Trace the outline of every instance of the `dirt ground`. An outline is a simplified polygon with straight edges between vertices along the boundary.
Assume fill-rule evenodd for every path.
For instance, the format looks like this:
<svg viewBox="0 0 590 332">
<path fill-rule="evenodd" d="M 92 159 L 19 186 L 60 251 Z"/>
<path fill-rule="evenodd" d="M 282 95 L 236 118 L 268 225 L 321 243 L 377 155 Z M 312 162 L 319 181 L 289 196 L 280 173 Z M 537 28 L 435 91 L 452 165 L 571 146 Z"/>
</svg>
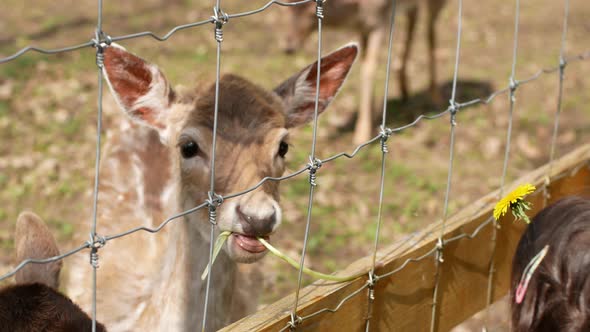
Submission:
<svg viewBox="0 0 590 332">
<path fill-rule="evenodd" d="M 0 273 L 14 265 L 12 235 L 17 214 L 26 208 L 38 212 L 49 224 L 64 249 L 73 248 L 72 233 L 89 231 L 72 226 L 90 219 L 89 202 L 93 179 L 97 86 L 97 76 L 93 49 L 53 55 L 29 53 L 0 67 Z M 374 239 L 380 168 L 380 148 L 375 144 L 352 159 L 339 159 L 320 168 L 306 261 L 311 268 L 330 273 L 371 252 Z M 442 217 L 449 153 L 449 120 L 447 115 L 437 120 L 425 121 L 391 138 L 386 163 L 384 214 L 380 243 L 381 247 Z M 457 100 L 462 103 L 508 86 L 512 60 L 514 4 L 507 1 L 465 2 Z M 454 172 L 449 207 L 451 214 L 500 185 L 508 114 L 508 95 L 501 95 L 486 106 L 470 107 L 457 116 Z M 225 26 L 221 70 L 245 76 L 269 89 L 315 59 L 316 35 L 294 57 L 283 54 L 278 46 L 284 31 L 281 8 L 273 7 L 261 14 L 232 20 Z M 93 38 L 96 21 L 96 6 L 93 2 L 4 0 L 6 10 L 0 11 L 0 57 L 8 56 L 27 45 L 53 48 L 83 43 Z M 558 75 L 553 72 L 517 89 L 508 182 L 547 162 L 556 106 Z M 164 43 L 147 37 L 123 42 L 126 48 L 159 65 L 172 82 L 189 85 L 215 75 L 215 44 L 212 25 L 180 31 Z M 177 25 L 209 18 L 213 2 L 146 0 L 104 3 L 103 30 L 112 36 L 148 30 L 161 35 Z M 563 13 L 561 1 L 522 2 L 516 76 L 519 81 L 529 77 L 540 69 L 557 66 Z M 590 135 L 590 60 L 567 65 L 561 121 L 556 150 L 558 157 L 587 142 Z M 401 103 L 397 81 L 392 79 L 389 93 L 388 126 L 397 127 L 410 122 L 419 115 L 442 111 L 447 105 L 433 105 L 427 97 L 427 51 L 422 14 L 409 67 L 411 90 L 410 101 Z M 284 223 L 272 242 L 294 258 L 301 252 L 307 207 L 308 182 L 305 176 L 281 184 Z M 334 129 L 334 120 L 355 111 L 358 103 L 359 65 L 320 122 L 317 156 L 324 158 L 339 152 L 353 150 L 351 131 Z M 437 29 L 439 47 L 436 53 L 441 92 L 449 100 L 455 53 L 457 21 L 457 2 L 449 1 L 441 16 Z M 572 56 L 590 50 L 590 1 L 571 1 L 566 54 Z M 266 304 L 294 291 L 297 273 L 272 257 L 263 259 L 266 287 L 262 298 Z M 298 170 L 308 162 L 311 139 L 310 126 L 296 131 L 288 160 L 289 170 Z M 324 53 L 359 37 L 349 30 L 325 30 Z M 392 78 L 396 77 L 406 23 L 404 15 L 397 15 Z M 265 1 L 223 1 L 223 9 L 230 14 L 260 7 Z M 104 128 L 105 132 L 120 116 L 106 90 Z M 384 40 L 376 84 L 378 95 L 382 95 L 386 49 Z"/>
</svg>

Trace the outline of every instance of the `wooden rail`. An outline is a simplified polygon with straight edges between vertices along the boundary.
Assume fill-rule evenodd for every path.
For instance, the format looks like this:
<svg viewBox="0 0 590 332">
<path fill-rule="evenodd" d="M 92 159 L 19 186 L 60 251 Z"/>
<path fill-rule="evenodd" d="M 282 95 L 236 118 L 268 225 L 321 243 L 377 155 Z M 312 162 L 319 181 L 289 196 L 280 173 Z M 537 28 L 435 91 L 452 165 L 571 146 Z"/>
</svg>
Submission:
<svg viewBox="0 0 590 332">
<path fill-rule="evenodd" d="M 444 245 L 444 262 L 442 266 L 438 304 L 437 331 L 447 331 L 485 307 L 489 267 L 492 249 L 491 238 L 493 224 L 489 223 L 482 228 L 473 239 L 465 238 Z M 416 262 L 410 262 L 403 270 L 377 281 L 374 290 L 375 298 L 372 308 L 371 331 L 428 331 L 430 327 L 433 289 L 435 282 L 435 263 L 432 256 Z M 590 188 L 590 145 L 584 145 L 553 163 L 548 190 L 552 202 L 569 195 L 582 193 Z M 364 331 L 368 310 L 368 289 L 363 289 L 333 312 L 325 311 L 302 322 L 297 331 Z M 512 257 L 519 239 L 525 227 L 523 223 L 511 221 L 513 217 L 509 214 L 499 222 L 495 260 L 496 271 L 493 286 L 493 297 L 496 301 L 508 292 Z M 343 299 L 366 284 L 368 278 L 364 277 L 354 281 L 342 284 L 319 281 L 301 290 L 298 315 L 305 316 L 323 309 L 335 309 Z M 429 226 L 410 242 L 392 245 L 379 251 L 377 275 L 382 275 L 398 268 L 409 259 L 423 256 L 432 250 L 436 245 L 441 225 L 440 221 Z M 288 324 L 294 299 L 291 295 L 223 329 L 222 331 L 279 331 Z M 491 216 L 498 195 L 497 191 L 489 194 L 448 219 L 445 228 L 444 240 L 463 234 L 471 234 Z M 507 185 L 506 193 L 521 183 L 531 183 L 541 189 L 545 184 L 548 164 Z M 371 259 L 366 257 L 353 263 L 338 274 L 347 275 L 370 271 Z M 533 204 L 531 216 L 544 207 L 543 190 L 528 197 Z"/>
</svg>

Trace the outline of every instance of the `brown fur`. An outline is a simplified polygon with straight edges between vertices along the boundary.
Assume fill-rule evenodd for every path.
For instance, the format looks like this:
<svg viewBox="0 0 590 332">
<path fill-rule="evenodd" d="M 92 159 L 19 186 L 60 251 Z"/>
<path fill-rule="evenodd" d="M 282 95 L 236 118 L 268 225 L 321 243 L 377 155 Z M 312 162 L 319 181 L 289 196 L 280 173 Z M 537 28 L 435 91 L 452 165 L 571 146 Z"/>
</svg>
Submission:
<svg viewBox="0 0 590 332">
<path fill-rule="evenodd" d="M 56 290 L 58 283 L 61 266 L 61 261 L 44 264 L 29 264 L 17 272 L 16 277 L 17 284 L 6 287 L 0 290 L 0 332 L 31 332 L 35 331 L 52 332 L 67 332 L 90 331 L 92 326 L 92 319 L 68 298 Z M 31 212 L 24 212 L 18 217 L 15 238 L 18 263 L 29 258 L 44 259 L 60 255 L 55 240 L 42 220 Z M 106 331 L 103 325 L 97 322 L 97 331 L 102 332 Z"/>
<path fill-rule="evenodd" d="M 41 219 L 31 212 L 24 212 L 19 215 L 17 222 L 15 236 L 16 257 L 18 262 L 22 261 L 29 258 L 34 259 L 41 259 L 59 255 L 59 250 L 54 238 L 45 224 Z M 46 285 L 55 289 L 59 288 L 59 275 L 62 265 L 61 261 L 44 264 L 28 264 L 16 273 L 15 277 L 17 284 L 32 283 L 41 283 Z"/>
<path fill-rule="evenodd" d="M 8 286 L 0 291 L 0 332 L 31 332 L 35 331 L 52 332 L 70 332 L 91 331 L 92 319 L 68 298 L 52 288 L 46 285 L 38 283 Z M 105 327 L 97 322 L 96 331 L 105 332 Z"/>
<path fill-rule="evenodd" d="M 192 208 L 206 200 L 209 189 L 211 152 L 213 133 L 215 85 L 211 82 L 189 90 L 173 90 L 161 71 L 155 66 L 127 52 L 117 45 L 105 49 L 105 75 L 115 98 L 121 108 L 133 121 L 119 120 L 120 128 L 110 128 L 102 157 L 98 225 L 100 234 L 115 234 L 136 227 L 156 227 L 167 217 Z M 100 251 L 101 266 L 98 272 L 98 318 L 113 331 L 151 330 L 156 331 L 193 331 L 201 329 L 204 300 L 205 284 L 200 277 L 208 262 L 210 225 L 207 219 L 207 208 L 172 221 L 156 234 L 140 232 L 109 242 Z M 308 104 L 315 94 L 313 63 L 287 80 L 274 91 L 267 91 L 244 78 L 230 74 L 222 75 L 219 84 L 219 102 L 215 160 L 215 193 L 225 195 L 238 192 L 254 185 L 266 176 L 281 177 L 285 168 L 284 159 L 277 154 L 281 141 L 288 141 L 287 128 L 301 125 L 311 120 L 314 108 Z M 261 282 L 257 269 L 247 269 L 235 263 L 251 263 L 263 257 L 264 253 L 245 253 L 235 242 L 231 235 L 212 268 L 207 330 L 215 330 L 253 311 L 256 307 Z M 217 231 L 230 231 L 248 236 L 272 234 L 280 223 L 278 182 L 268 181 L 258 189 L 236 198 L 227 200 L 217 208 Z M 356 57 L 358 47 L 349 45 L 325 57 L 322 66 L 323 86 L 320 91 L 320 113 L 324 110 L 340 87 Z M 67 280 L 68 292 L 83 308 L 89 308 L 91 302 L 89 291 L 90 270 L 86 257 L 77 256 Z M 196 156 L 184 158 L 181 147 L 189 142 L 198 145 Z"/>
</svg>

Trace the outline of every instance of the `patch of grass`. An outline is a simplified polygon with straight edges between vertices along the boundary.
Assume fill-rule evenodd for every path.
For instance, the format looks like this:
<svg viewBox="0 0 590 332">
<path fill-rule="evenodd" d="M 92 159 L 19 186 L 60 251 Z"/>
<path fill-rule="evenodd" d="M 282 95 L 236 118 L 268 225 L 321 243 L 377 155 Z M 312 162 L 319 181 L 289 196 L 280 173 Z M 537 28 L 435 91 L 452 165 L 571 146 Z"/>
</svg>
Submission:
<svg viewBox="0 0 590 332">
<path fill-rule="evenodd" d="M 15 247 L 14 240 L 12 237 L 6 237 L 8 238 L 0 239 L 0 248 L 4 249 L 8 249 L 12 250 Z"/>
<path fill-rule="evenodd" d="M 0 186 L 3 186 L 7 184 L 9 179 L 8 175 L 3 173 L 0 173 Z"/>
<path fill-rule="evenodd" d="M 66 19 L 65 17 L 59 16 L 44 16 L 44 18 L 41 24 L 42 31 L 43 30 L 51 30 L 56 28 L 63 23 Z"/>
<path fill-rule="evenodd" d="M 303 195 L 307 195 L 309 191 L 309 182 L 305 179 L 301 178 L 297 178 L 290 181 L 282 186 L 285 190 L 284 195 L 285 199 L 294 199 L 298 197 L 302 197 Z"/>
<path fill-rule="evenodd" d="M 58 193 L 64 196 L 68 196 L 74 193 L 75 191 L 71 185 L 69 183 L 65 182 L 58 187 Z"/>
<path fill-rule="evenodd" d="M 0 100 L 0 118 L 1 118 L 8 115 L 9 114 L 10 104 L 6 101 L 4 101 Z"/>
<path fill-rule="evenodd" d="M 60 229 L 59 227 L 60 235 L 61 237 L 66 238 L 71 238 L 74 232 L 74 228 L 72 224 L 64 222 L 65 223 L 62 223 Z"/>
<path fill-rule="evenodd" d="M 18 184 L 7 188 L 7 192 L 11 199 L 17 200 L 26 196 L 30 194 L 30 184 Z"/>
<path fill-rule="evenodd" d="M 36 64 L 39 60 L 39 57 L 34 55 L 28 55 L 28 54 L 19 57 L 13 60 L 6 64 L 0 65 L 0 77 L 16 79 L 21 80 L 25 80 L 30 78 Z"/>
<path fill-rule="evenodd" d="M 402 163 L 391 163 L 388 167 L 389 171 L 387 176 L 394 178 L 392 179 L 397 179 L 401 177 L 405 177 L 411 174 L 413 174 L 413 171 Z"/>
<path fill-rule="evenodd" d="M 74 135 L 79 133 L 82 124 L 79 118 L 76 117 L 71 119 L 62 126 L 62 132 L 68 136 L 74 136 Z"/>
<path fill-rule="evenodd" d="M 441 185 L 440 184 L 435 182 L 428 178 L 415 176 L 416 175 L 413 175 L 408 178 L 408 182 L 410 185 L 419 189 L 423 189 L 432 194 L 436 193 L 441 187 Z"/>
<path fill-rule="evenodd" d="M 337 248 L 341 247 L 344 243 L 342 241 L 342 237 L 336 232 L 339 227 L 339 223 L 335 219 L 327 217 L 321 218 L 315 215 L 316 208 L 314 208 L 314 219 L 318 228 L 310 233 L 308 243 L 308 248 L 311 254 L 316 253 L 329 254 L 335 252 Z M 333 207 L 328 207 L 324 212 L 333 212 L 337 209 Z"/>
<path fill-rule="evenodd" d="M 365 151 L 358 157 L 362 162 L 361 166 L 363 171 L 367 173 L 379 172 L 381 168 L 381 156 L 382 152 L 377 146 L 373 146 L 365 149 Z"/>
<path fill-rule="evenodd" d="M 365 241 L 374 241 L 377 225 L 375 222 L 372 222 L 365 226 L 362 234 L 364 237 Z"/>
<path fill-rule="evenodd" d="M 424 199 L 422 198 L 424 198 L 419 192 L 415 192 L 409 198 L 406 202 L 403 207 L 402 214 L 408 217 L 412 217 L 416 216 Z"/>
</svg>

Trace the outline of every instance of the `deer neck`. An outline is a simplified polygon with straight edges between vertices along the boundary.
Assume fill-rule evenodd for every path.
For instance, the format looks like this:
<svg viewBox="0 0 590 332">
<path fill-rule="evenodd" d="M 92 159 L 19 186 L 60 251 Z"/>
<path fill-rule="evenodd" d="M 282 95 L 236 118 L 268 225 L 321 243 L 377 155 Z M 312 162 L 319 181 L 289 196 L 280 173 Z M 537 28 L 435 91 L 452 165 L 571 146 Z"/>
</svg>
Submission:
<svg viewBox="0 0 590 332">
<path fill-rule="evenodd" d="M 169 329 L 173 324 L 177 327 L 171 330 L 186 331 L 192 331 L 200 329 L 202 322 L 207 280 L 201 280 L 201 275 L 208 265 L 210 245 L 210 235 L 211 227 L 206 214 L 207 210 L 203 209 L 187 216 L 179 218 L 165 227 L 170 227 L 164 243 L 160 275 L 153 288 L 154 292 L 145 311 L 143 317 L 147 327 L 154 327 L 153 322 L 160 325 L 158 330 L 163 331 Z M 228 310 L 236 300 L 232 295 L 235 289 L 237 266 L 222 249 L 218 256 L 213 267 L 211 283 L 209 291 L 209 300 L 207 324 L 207 330 L 219 329 L 230 322 Z M 180 203 L 178 210 L 186 210 L 185 204 Z M 179 201 L 188 201 L 183 198 Z"/>
</svg>

